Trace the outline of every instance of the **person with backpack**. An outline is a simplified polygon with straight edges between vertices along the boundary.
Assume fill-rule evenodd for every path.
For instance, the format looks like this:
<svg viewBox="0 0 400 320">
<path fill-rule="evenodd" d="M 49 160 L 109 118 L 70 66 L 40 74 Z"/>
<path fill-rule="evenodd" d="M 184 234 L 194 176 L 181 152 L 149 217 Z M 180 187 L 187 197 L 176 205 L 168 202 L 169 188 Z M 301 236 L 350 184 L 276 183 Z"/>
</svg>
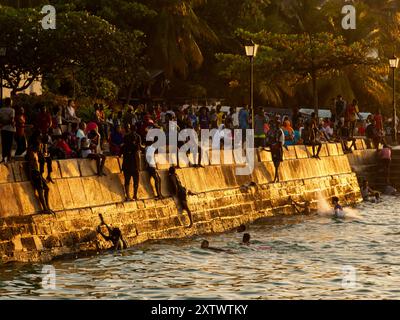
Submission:
<svg viewBox="0 0 400 320">
<path fill-rule="evenodd" d="M 11 154 L 14 137 L 16 131 L 15 118 L 15 110 L 11 107 L 11 98 L 6 98 L 4 102 L 4 107 L 0 108 L 0 124 L 1 130 L 2 152 L 2 159 L 0 163 L 6 163 L 11 161 Z"/>
</svg>

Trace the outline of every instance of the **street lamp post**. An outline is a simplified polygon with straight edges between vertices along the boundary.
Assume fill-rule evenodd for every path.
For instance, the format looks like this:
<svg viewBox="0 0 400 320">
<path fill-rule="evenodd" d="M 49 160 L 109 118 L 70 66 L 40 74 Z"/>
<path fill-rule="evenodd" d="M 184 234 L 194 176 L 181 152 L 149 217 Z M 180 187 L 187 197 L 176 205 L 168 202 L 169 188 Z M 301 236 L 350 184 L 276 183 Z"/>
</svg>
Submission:
<svg viewBox="0 0 400 320">
<path fill-rule="evenodd" d="M 395 56 L 393 56 L 393 57 L 389 59 L 389 65 L 392 70 L 392 76 L 393 96 L 393 126 L 394 138 L 394 142 L 396 145 L 398 141 L 397 134 L 397 119 L 396 100 L 396 93 L 395 76 L 395 72 L 399 65 L 399 60 L 400 59 Z"/>
<path fill-rule="evenodd" d="M 252 128 L 254 131 L 254 58 L 256 57 L 259 45 L 253 43 L 253 44 L 246 46 L 245 45 L 246 56 L 250 58 L 251 65 L 250 72 L 250 106 L 252 114 Z"/>
<path fill-rule="evenodd" d="M 1 70 L 0 75 L 0 107 L 2 107 L 3 101 L 3 75 Z M 0 59 L 2 60 L 6 55 L 7 51 L 6 47 L 0 47 Z M 3 66 L 3 61 L 0 62 Z"/>
</svg>

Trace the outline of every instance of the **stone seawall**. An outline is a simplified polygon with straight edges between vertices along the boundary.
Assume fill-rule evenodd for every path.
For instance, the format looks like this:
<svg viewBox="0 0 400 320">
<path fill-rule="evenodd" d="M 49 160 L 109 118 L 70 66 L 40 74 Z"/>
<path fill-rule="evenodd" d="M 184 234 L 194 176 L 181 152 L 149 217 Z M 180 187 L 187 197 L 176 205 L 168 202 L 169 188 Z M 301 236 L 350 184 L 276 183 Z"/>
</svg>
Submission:
<svg viewBox="0 0 400 320">
<path fill-rule="evenodd" d="M 51 206 L 56 212 L 55 216 L 38 214 L 39 208 L 31 186 L 26 179 L 23 162 L 17 162 L 8 167 L 0 166 L 0 262 L 45 262 L 60 256 L 85 252 L 94 252 L 106 249 L 111 246 L 97 234 L 96 229 L 100 222 L 99 213 L 103 214 L 105 222 L 120 228 L 128 245 L 132 246 L 150 240 L 180 238 L 203 234 L 225 232 L 244 224 L 253 222 L 258 219 L 279 214 L 294 214 L 294 209 L 287 203 L 290 196 L 299 201 L 310 200 L 315 208 L 319 199 L 329 199 L 334 196 L 338 196 L 344 204 L 353 204 L 360 201 L 360 191 L 356 175 L 352 170 L 348 157 L 344 155 L 340 144 L 326 144 L 321 153 L 322 160 L 311 159 L 306 148 L 302 146 L 291 147 L 285 153 L 285 159 L 280 168 L 281 183 L 271 184 L 273 177 L 274 167 L 268 152 L 255 152 L 256 162 L 254 173 L 250 176 L 235 176 L 236 165 L 211 165 L 206 162 L 204 168 L 183 168 L 176 171 L 186 188 L 197 194 L 188 197 L 188 203 L 193 213 L 194 225 L 191 229 L 184 227 L 190 222 L 186 213 L 181 213 L 174 199 L 154 200 L 154 195 L 146 172 L 141 172 L 139 196 L 141 200 L 136 202 L 124 202 L 123 178 L 120 172 L 120 158 L 107 158 L 106 169 L 107 177 L 95 177 L 95 163 L 89 160 L 66 160 L 54 161 L 53 166 L 55 184 L 51 186 Z M 164 195 L 169 195 L 167 184 L 167 174 L 165 167 L 159 166 Z M 242 187 L 249 182 L 254 182 L 258 185 L 247 189 Z M 361 141 L 357 143 L 359 151 L 365 147 Z"/>
</svg>

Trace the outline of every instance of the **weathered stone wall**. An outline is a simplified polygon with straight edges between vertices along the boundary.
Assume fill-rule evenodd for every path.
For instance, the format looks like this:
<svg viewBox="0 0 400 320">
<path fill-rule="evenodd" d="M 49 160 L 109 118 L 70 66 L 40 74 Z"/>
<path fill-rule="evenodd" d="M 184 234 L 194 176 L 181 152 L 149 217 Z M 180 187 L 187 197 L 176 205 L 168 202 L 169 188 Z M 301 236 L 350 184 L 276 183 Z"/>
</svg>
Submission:
<svg viewBox="0 0 400 320">
<path fill-rule="evenodd" d="M 322 160 L 311 159 L 305 147 L 299 146 L 289 148 L 285 153 L 285 160 L 280 170 L 281 183 L 271 184 L 274 170 L 269 152 L 256 152 L 256 168 L 251 176 L 236 176 L 235 171 L 236 165 L 211 165 L 206 161 L 204 169 L 184 168 L 177 171 L 186 188 L 197 194 L 188 198 L 189 206 L 193 212 L 194 226 L 189 229 L 184 227 L 190 222 L 186 213 L 181 213 L 173 198 L 156 201 L 146 173 L 141 171 L 139 196 L 142 200 L 135 202 L 124 202 L 123 178 L 120 172 L 120 159 L 108 157 L 106 165 L 107 177 L 96 177 L 94 161 L 86 160 L 72 160 L 54 161 L 53 165 L 55 184 L 51 186 L 51 205 L 56 211 L 56 216 L 39 214 L 37 201 L 24 172 L 23 163 L 14 163 L 11 167 L 0 166 L 0 258 L 2 262 L 19 261 L 23 262 L 46 261 L 59 256 L 89 251 L 96 251 L 109 248 L 110 244 L 104 242 L 95 230 L 100 222 L 98 214 L 102 213 L 107 223 L 120 228 L 129 246 L 153 239 L 181 238 L 194 235 L 228 231 L 245 223 L 249 223 L 261 218 L 277 214 L 293 214 L 293 208 L 287 204 L 289 195 L 300 201 L 309 200 L 316 206 L 319 198 L 329 199 L 333 196 L 339 196 L 344 203 L 351 204 L 360 201 L 360 191 L 356 176 L 352 171 L 348 158 L 339 144 L 331 144 L 323 146 Z M 168 195 L 166 170 L 160 170 L 164 195 Z M 250 182 L 256 182 L 258 186 L 247 189 L 242 186 Z M 364 148 L 361 142 L 359 149 Z M 158 169 L 165 169 L 164 165 Z"/>
</svg>

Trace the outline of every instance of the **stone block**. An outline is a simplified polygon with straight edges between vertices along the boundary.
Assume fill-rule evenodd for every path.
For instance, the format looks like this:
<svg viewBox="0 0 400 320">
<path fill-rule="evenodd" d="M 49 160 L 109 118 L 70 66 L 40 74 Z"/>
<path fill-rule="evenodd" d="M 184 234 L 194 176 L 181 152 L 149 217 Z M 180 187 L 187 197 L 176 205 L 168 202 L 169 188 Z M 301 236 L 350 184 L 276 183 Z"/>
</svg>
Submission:
<svg viewBox="0 0 400 320">
<path fill-rule="evenodd" d="M 27 172 L 27 163 L 23 161 L 15 161 L 15 162 L 11 164 L 12 170 L 13 170 L 14 178 L 15 182 L 21 182 L 28 181 Z"/>
<path fill-rule="evenodd" d="M 5 164 L 0 164 L 0 183 L 10 183 L 15 181 L 14 177 L 13 170 L 12 166 L 10 164 L 4 165 Z"/>
<path fill-rule="evenodd" d="M 364 140 L 365 139 L 356 139 L 356 150 L 365 150 L 365 145 L 366 147 Z"/>
<path fill-rule="evenodd" d="M 330 156 L 338 156 L 339 154 L 338 150 L 337 145 L 336 143 L 331 143 L 327 144 L 327 146 L 328 151 L 329 155 Z"/>
<path fill-rule="evenodd" d="M 59 191 L 63 207 L 66 209 L 72 209 L 74 208 L 74 204 L 72 194 L 67 179 L 57 179 L 59 180 L 55 180 L 56 185 Z"/>
<path fill-rule="evenodd" d="M 101 202 L 105 204 L 112 203 L 122 203 L 125 199 L 125 193 L 123 185 L 121 182 L 121 175 L 115 174 L 111 174 L 106 176 L 100 177 L 99 176 L 98 181 L 101 186 L 102 187 L 106 187 L 101 189 L 102 190 L 106 189 L 107 193 L 106 194 L 102 194 L 104 201 L 105 202 Z M 108 199 L 107 200 L 108 192 L 109 192 L 112 198 Z"/>
<path fill-rule="evenodd" d="M 67 178 L 80 177 L 80 172 L 78 162 L 76 159 L 69 159 L 67 160 L 58 160 L 59 168 L 60 166 L 61 176 L 63 178 Z"/>
<path fill-rule="evenodd" d="M 160 154 L 155 154 L 155 159 L 158 171 L 159 170 L 167 170 L 171 167 L 169 155 L 168 153 L 158 153 Z"/>
<path fill-rule="evenodd" d="M 221 150 L 221 164 L 226 165 L 231 165 L 235 164 L 235 160 L 234 158 L 233 151 L 231 150 Z"/>
<path fill-rule="evenodd" d="M 210 158 L 209 151 L 204 149 L 201 149 L 201 165 L 204 166 L 209 166 L 210 164 Z"/>
<path fill-rule="evenodd" d="M 296 151 L 296 150 L 295 146 L 288 146 L 288 150 L 285 148 L 283 148 L 284 153 L 283 154 L 283 159 L 286 160 L 292 160 L 297 158 Z"/>
<path fill-rule="evenodd" d="M 80 159 L 76 160 L 78 161 L 80 171 L 80 175 L 81 177 L 85 177 L 96 176 L 97 174 L 97 169 L 96 162 L 95 160 L 85 159 Z"/>
<path fill-rule="evenodd" d="M 107 157 L 104 168 L 105 173 L 108 174 L 117 174 L 121 173 L 121 168 L 119 162 L 119 158 L 117 157 Z"/>
<path fill-rule="evenodd" d="M 86 199 L 85 190 L 82 182 L 82 178 L 70 178 L 72 179 L 67 179 L 68 184 L 71 192 L 72 198 L 74 204 L 74 208 L 82 208 L 90 206 L 89 205 L 87 197 Z"/>
<path fill-rule="evenodd" d="M 194 164 L 193 163 L 193 156 L 191 159 L 190 155 L 192 154 L 186 155 L 186 153 L 181 153 L 181 152 L 178 154 L 179 158 L 179 167 L 182 168 L 186 168 L 190 166 L 190 163 Z"/>
<path fill-rule="evenodd" d="M 341 143 L 336 143 L 337 148 L 338 152 L 338 155 L 344 155 L 344 151 Z"/>
<path fill-rule="evenodd" d="M 309 158 L 309 154 L 307 148 L 306 150 L 306 146 L 302 145 L 296 145 L 295 147 L 296 155 L 297 159 L 304 159 Z"/>
<path fill-rule="evenodd" d="M 259 160 L 262 162 L 270 162 L 272 161 L 272 157 L 271 152 L 266 151 L 261 149 L 256 150 L 258 151 Z"/>
<path fill-rule="evenodd" d="M 39 205 L 38 200 L 35 195 L 31 182 L 22 182 L 13 184 L 14 194 L 19 204 L 20 211 L 21 215 L 30 215 L 35 213 L 39 211 L 40 209 Z"/>
<path fill-rule="evenodd" d="M 327 157 L 329 156 L 328 147 L 327 149 L 327 145 L 328 144 L 324 143 L 323 142 L 320 154 L 320 157 Z"/>
<path fill-rule="evenodd" d="M 21 215 L 22 213 L 22 209 L 18 201 L 13 188 L 14 183 L 2 183 L 4 184 L 0 184 L 0 193 L 1 197 L 0 206 L 0 217 L 15 216 Z"/>
<path fill-rule="evenodd" d="M 49 192 L 49 202 L 50 208 L 54 211 L 60 211 L 65 209 L 63 205 L 62 197 L 58 188 L 58 185 L 56 184 L 49 184 L 50 191 Z"/>
<path fill-rule="evenodd" d="M 82 180 L 85 196 L 87 200 L 88 206 L 99 206 L 104 204 L 107 200 L 110 201 L 110 199 L 103 199 L 103 195 L 101 189 L 101 187 L 98 182 L 99 177 L 83 177 Z"/>
</svg>

